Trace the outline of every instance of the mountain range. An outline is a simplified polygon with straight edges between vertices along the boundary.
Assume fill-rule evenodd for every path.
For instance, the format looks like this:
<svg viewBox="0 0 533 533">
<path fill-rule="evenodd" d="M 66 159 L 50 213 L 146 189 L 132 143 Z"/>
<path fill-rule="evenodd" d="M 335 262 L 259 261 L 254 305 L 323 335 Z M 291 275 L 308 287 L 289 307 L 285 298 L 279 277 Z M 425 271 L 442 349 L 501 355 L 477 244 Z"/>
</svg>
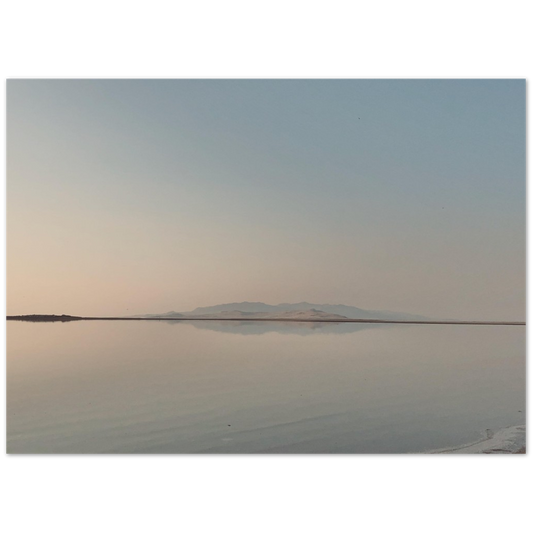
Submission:
<svg viewBox="0 0 533 533">
<path fill-rule="evenodd" d="M 362 309 L 354 306 L 329 304 L 318 304 L 306 302 L 294 303 L 284 303 L 276 305 L 272 305 L 259 302 L 237 302 L 206 307 L 200 307 L 188 312 L 177 312 L 173 311 L 159 314 L 148 314 L 139 316 L 149 318 L 188 318 L 245 318 L 249 319 L 258 318 L 300 319 L 321 319 L 331 320 L 347 318 L 352 319 L 404 320 L 424 320 L 424 316 L 392 311 Z"/>
</svg>

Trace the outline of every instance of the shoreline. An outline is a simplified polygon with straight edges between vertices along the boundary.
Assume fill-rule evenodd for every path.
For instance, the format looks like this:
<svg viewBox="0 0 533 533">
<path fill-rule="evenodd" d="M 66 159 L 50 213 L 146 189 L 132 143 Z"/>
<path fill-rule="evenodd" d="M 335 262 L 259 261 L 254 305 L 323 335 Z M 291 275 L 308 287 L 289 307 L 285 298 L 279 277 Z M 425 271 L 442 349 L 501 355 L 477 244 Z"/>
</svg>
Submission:
<svg viewBox="0 0 533 533">
<path fill-rule="evenodd" d="M 424 453 L 431 454 L 526 454 L 526 426 L 524 425 L 511 426 L 494 431 L 490 429 L 486 429 L 486 436 L 478 441 L 454 447 L 429 451 Z"/>
<path fill-rule="evenodd" d="M 64 322 L 85 320 L 92 321 L 98 320 L 101 321 L 171 321 L 241 321 L 260 322 L 297 322 L 338 323 L 360 323 L 383 324 L 401 324 L 424 325 L 478 325 L 525 326 L 526 322 L 482 321 L 422 321 L 367 319 L 344 319 L 296 318 L 246 318 L 242 317 L 234 318 L 196 317 L 83 317 L 67 315 L 21 315 L 19 316 L 7 316 L 5 320 L 10 320 L 34 322 Z"/>
</svg>

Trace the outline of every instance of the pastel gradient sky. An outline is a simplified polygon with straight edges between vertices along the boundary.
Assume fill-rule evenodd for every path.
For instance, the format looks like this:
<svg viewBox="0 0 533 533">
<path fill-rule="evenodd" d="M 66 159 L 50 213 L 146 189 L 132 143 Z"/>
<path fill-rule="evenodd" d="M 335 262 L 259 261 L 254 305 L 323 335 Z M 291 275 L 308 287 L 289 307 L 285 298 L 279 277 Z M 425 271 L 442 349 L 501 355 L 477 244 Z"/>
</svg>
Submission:
<svg viewBox="0 0 533 533">
<path fill-rule="evenodd" d="M 367 308 L 412 312 L 438 318 L 513 320 L 525 319 L 525 80 L 8 80 L 7 89 L 7 314 L 56 313 L 87 315 L 111 315 L 190 310 L 195 307 L 235 301 L 342 303 Z"/>
</svg>

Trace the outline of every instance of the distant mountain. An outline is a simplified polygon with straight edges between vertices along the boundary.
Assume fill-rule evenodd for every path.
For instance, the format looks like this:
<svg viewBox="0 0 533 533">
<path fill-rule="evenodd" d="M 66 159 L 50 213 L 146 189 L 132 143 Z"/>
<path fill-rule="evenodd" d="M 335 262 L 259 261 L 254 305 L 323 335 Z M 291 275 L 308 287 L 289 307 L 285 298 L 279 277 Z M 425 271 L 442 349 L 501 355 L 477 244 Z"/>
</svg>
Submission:
<svg viewBox="0 0 533 533">
<path fill-rule="evenodd" d="M 174 318 L 199 317 L 210 318 L 295 318 L 321 318 L 334 320 L 335 318 L 394 320 L 423 320 L 427 317 L 407 313 L 388 311 L 369 310 L 347 305 L 318 304 L 305 302 L 291 304 L 287 303 L 271 305 L 260 302 L 240 302 L 236 303 L 223 304 L 207 307 L 199 307 L 192 311 L 179 313 L 173 312 L 160 314 L 142 315 L 151 318 L 161 317 Z"/>
<path fill-rule="evenodd" d="M 270 305 L 259 302 L 243 302 L 239 303 L 222 304 L 208 307 L 199 307 L 192 311 L 184 314 L 191 315 L 198 315 L 213 314 L 228 311 L 237 311 L 253 313 L 260 313 L 277 312 L 281 311 L 280 306 Z M 314 306 L 309 306 L 310 308 Z"/>
<path fill-rule="evenodd" d="M 327 320 L 340 320 L 345 319 L 348 317 L 325 312 L 315 309 L 308 310 L 300 310 L 276 312 L 248 312 L 237 310 L 227 310 L 216 313 L 196 314 L 196 312 L 193 314 L 182 315 L 183 317 L 198 318 L 209 318 L 232 319 L 244 318 L 249 319 L 288 319 L 295 320 L 299 319 L 304 320 L 318 319 Z"/>
<path fill-rule="evenodd" d="M 278 313 L 270 313 L 267 315 L 271 318 L 292 319 L 299 319 L 306 320 L 313 319 L 336 320 L 349 318 L 345 316 L 332 313 L 329 313 L 313 308 L 308 310 L 298 310 L 286 311 Z"/>
<path fill-rule="evenodd" d="M 157 318 L 161 317 L 170 318 L 180 318 L 184 317 L 184 314 L 178 313 L 174 311 L 173 311 L 161 314 L 152 314 L 136 315 L 131 318 Z"/>
</svg>

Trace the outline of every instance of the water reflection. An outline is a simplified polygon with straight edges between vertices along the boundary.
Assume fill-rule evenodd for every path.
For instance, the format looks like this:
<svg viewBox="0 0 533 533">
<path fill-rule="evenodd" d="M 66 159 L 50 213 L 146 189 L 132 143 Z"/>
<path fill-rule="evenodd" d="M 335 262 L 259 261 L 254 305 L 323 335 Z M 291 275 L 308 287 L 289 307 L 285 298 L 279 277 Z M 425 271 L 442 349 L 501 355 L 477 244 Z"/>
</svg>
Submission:
<svg viewBox="0 0 533 533">
<path fill-rule="evenodd" d="M 282 321 L 278 322 L 262 321 L 185 321 L 169 320 L 164 322 L 168 324 L 175 325 L 180 324 L 194 327 L 203 330 L 209 330 L 224 333 L 243 335 L 261 335 L 273 332 L 283 334 L 306 336 L 316 334 L 347 334 L 369 329 L 394 327 L 394 325 L 387 324 L 357 323 L 313 322 L 286 322 Z"/>
<path fill-rule="evenodd" d="M 348 323 L 241 322 L 83 321 L 68 323 L 8 322 L 7 327 L 7 453 L 411 453 L 457 446 L 478 440 L 487 430 L 525 424 L 525 328 L 466 326 L 418 326 Z"/>
</svg>

